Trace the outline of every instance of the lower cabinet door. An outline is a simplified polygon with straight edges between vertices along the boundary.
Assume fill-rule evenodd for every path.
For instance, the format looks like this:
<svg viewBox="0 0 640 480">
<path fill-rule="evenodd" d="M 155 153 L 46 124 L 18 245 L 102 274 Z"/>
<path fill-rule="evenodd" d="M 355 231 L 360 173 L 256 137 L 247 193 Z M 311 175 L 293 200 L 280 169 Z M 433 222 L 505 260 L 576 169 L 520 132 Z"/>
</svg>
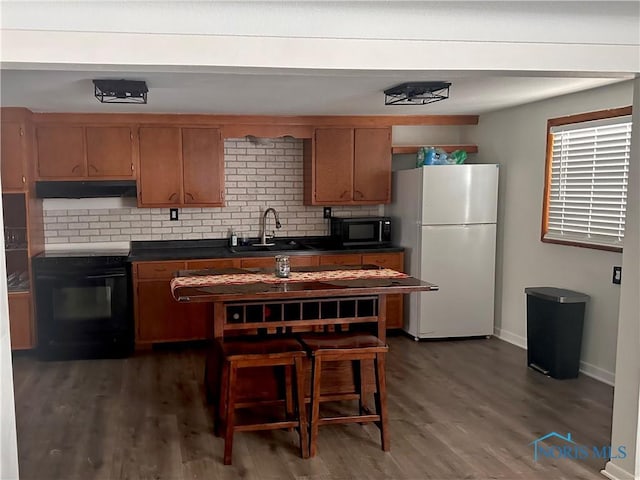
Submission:
<svg viewBox="0 0 640 480">
<path fill-rule="evenodd" d="M 387 296 L 386 321 L 386 325 L 387 329 L 398 329 L 403 328 L 403 294 L 396 294 Z"/>
<path fill-rule="evenodd" d="M 9 322 L 11 345 L 12 350 L 19 350 L 30 349 L 35 346 L 32 323 L 30 295 L 28 292 L 22 293 L 10 293 L 8 297 L 9 309 Z"/>
<path fill-rule="evenodd" d="M 144 343 L 206 339 L 207 316 L 208 310 L 206 304 L 187 304 L 178 302 L 172 297 L 168 280 L 159 281 L 139 282 L 137 288 L 137 343 Z"/>
</svg>

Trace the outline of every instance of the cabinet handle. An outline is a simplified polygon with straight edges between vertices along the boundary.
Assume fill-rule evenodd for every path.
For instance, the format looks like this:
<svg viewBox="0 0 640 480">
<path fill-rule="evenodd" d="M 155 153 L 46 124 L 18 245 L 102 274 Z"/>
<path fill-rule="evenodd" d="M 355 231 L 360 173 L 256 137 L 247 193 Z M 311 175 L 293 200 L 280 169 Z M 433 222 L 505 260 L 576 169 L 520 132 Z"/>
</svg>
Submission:
<svg viewBox="0 0 640 480">
<path fill-rule="evenodd" d="M 361 199 L 364 198 L 364 194 L 360 191 L 356 190 L 355 192 L 358 196 L 359 194 L 359 198 Z"/>
<path fill-rule="evenodd" d="M 23 174 L 22 179 L 22 183 L 25 184 L 26 182 L 26 178 Z"/>
<path fill-rule="evenodd" d="M 348 191 L 344 191 L 340 196 L 340 198 L 344 198 L 349 192 Z"/>
<path fill-rule="evenodd" d="M 134 165 L 135 164 L 131 163 L 131 170 L 133 173 L 134 169 Z"/>
<path fill-rule="evenodd" d="M 95 172 L 99 172 L 99 171 L 94 165 L 90 164 L 89 163 L 89 167 L 93 169 Z"/>
<path fill-rule="evenodd" d="M 19 130 L 19 134 L 20 136 L 24 136 L 24 131 L 22 127 Z"/>
<path fill-rule="evenodd" d="M 71 173 L 72 171 L 72 173 L 76 172 L 77 168 L 78 170 L 80 169 L 80 165 L 75 165 L 72 169 Z"/>
<path fill-rule="evenodd" d="M 169 200 L 170 201 L 174 199 L 176 196 L 177 198 L 177 193 L 172 193 L 169 197 L 168 201 Z"/>
<path fill-rule="evenodd" d="M 187 196 L 188 195 L 191 199 L 191 200 L 195 201 L 195 200 L 194 196 L 190 193 L 189 192 L 185 192 Z"/>
</svg>

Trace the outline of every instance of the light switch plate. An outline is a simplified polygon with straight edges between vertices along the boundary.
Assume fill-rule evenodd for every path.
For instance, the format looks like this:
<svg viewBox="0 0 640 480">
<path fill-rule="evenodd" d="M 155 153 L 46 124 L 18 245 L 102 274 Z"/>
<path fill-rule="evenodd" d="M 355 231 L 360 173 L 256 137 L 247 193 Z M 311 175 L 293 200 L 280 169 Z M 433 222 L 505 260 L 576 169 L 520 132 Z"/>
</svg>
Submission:
<svg viewBox="0 0 640 480">
<path fill-rule="evenodd" d="M 178 209 L 176 208 L 171 208 L 170 211 L 170 220 L 173 221 L 177 221 L 179 217 L 178 216 Z"/>
<path fill-rule="evenodd" d="M 622 267 L 620 266 L 614 266 L 613 268 L 613 272 L 612 283 L 615 284 L 621 284 L 622 272 Z"/>
</svg>

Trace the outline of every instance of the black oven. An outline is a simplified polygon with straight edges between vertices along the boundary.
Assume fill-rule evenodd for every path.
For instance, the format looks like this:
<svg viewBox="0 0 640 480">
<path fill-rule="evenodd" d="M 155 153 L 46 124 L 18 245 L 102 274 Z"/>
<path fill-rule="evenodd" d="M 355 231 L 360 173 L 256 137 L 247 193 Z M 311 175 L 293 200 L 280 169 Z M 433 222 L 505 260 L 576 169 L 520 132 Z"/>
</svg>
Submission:
<svg viewBox="0 0 640 480">
<path fill-rule="evenodd" d="M 126 255 L 74 253 L 68 252 L 48 252 L 33 258 L 33 269 L 35 285 L 35 298 L 38 345 L 37 351 L 40 359 L 49 360 L 79 358 L 102 358 L 126 356 L 132 352 L 134 339 L 134 325 L 132 312 L 130 267 Z"/>
<path fill-rule="evenodd" d="M 335 243 L 343 247 L 377 245 L 383 246 L 391 244 L 391 219 L 388 217 L 331 217 L 331 234 Z"/>
</svg>

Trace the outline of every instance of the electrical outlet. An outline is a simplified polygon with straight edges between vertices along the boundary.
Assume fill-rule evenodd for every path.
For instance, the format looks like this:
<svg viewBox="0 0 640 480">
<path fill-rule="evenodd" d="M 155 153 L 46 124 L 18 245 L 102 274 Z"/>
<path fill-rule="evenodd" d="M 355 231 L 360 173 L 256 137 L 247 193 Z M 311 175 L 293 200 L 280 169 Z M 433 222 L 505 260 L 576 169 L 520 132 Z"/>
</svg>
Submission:
<svg viewBox="0 0 640 480">
<path fill-rule="evenodd" d="M 620 266 L 614 266 L 613 268 L 613 272 L 612 283 L 615 284 L 621 284 L 622 272 L 622 267 Z"/>
<path fill-rule="evenodd" d="M 324 207 L 323 210 L 323 218 L 327 219 L 331 218 L 332 214 L 331 207 Z"/>
<path fill-rule="evenodd" d="M 171 208 L 170 211 L 170 221 L 177 221 L 179 217 L 178 216 L 178 209 L 176 208 Z"/>
</svg>

